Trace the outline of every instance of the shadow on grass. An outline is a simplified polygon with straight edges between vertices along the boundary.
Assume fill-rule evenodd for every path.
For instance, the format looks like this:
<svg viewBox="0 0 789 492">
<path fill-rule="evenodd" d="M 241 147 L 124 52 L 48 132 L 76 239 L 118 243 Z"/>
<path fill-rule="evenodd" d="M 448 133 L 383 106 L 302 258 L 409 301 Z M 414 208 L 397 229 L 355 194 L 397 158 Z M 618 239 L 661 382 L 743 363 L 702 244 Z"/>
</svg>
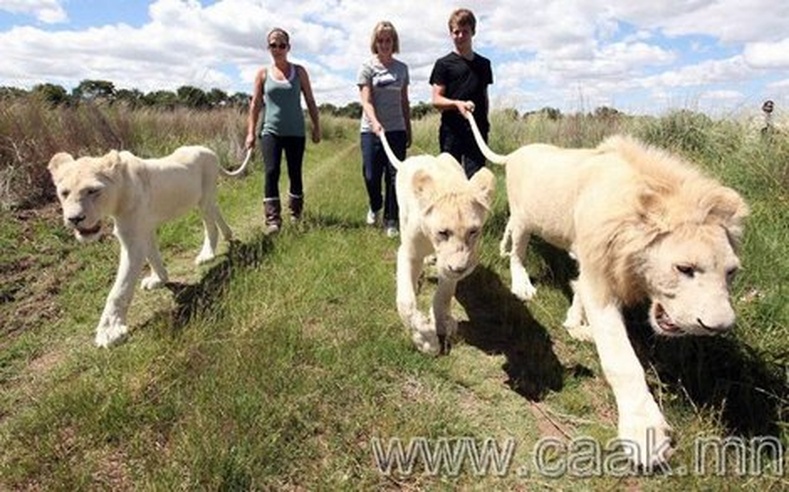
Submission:
<svg viewBox="0 0 789 492">
<path fill-rule="evenodd" d="M 695 407 L 719 410 L 720 422 L 732 433 L 746 437 L 767 436 L 781 437 L 781 427 L 789 417 L 789 388 L 784 367 L 780 364 L 766 362 L 754 350 L 731 337 L 700 337 L 666 338 L 656 336 L 646 321 L 646 308 L 628 310 L 628 326 L 630 337 L 643 363 L 652 364 L 661 382 L 672 392 L 691 402 Z"/>
<path fill-rule="evenodd" d="M 666 389 L 696 407 L 719 410 L 721 424 L 731 433 L 745 437 L 768 436 L 781 437 L 782 427 L 789 418 L 789 378 L 783 365 L 766 361 L 752 349 L 731 337 L 700 337 L 666 338 L 656 336 L 647 322 L 646 305 L 626 310 L 625 316 L 630 338 L 644 368 L 652 367 Z M 481 266 L 470 277 L 459 284 L 456 297 L 469 315 L 470 323 L 461 323 L 460 332 L 467 342 L 489 353 L 504 353 L 509 361 L 505 367 L 514 390 L 530 399 L 539 399 L 548 390 L 557 390 L 562 388 L 562 368 L 552 350 L 548 330 L 537 323 L 529 313 L 526 305 L 513 296 L 495 273 Z M 568 282 L 577 276 L 577 266 L 565 252 L 535 238 L 529 247 L 545 265 L 534 282 L 561 289 L 570 301 L 572 294 Z M 587 368 L 578 367 L 565 369 L 564 374 L 593 375 Z"/>
<path fill-rule="evenodd" d="M 193 317 L 222 304 L 215 302 L 222 294 L 234 271 L 250 267 L 259 264 L 263 257 L 273 248 L 274 242 L 272 238 L 261 231 L 246 242 L 235 240 L 231 241 L 228 252 L 206 271 L 198 283 L 188 284 L 176 282 L 167 282 L 166 287 L 173 293 L 176 306 L 171 315 L 172 328 L 176 331 L 180 330 Z"/>
<path fill-rule="evenodd" d="M 559 391 L 563 384 L 563 368 L 553 350 L 552 342 L 545 328 L 534 319 L 521 301 L 514 296 L 495 273 L 480 265 L 470 276 L 459 283 L 455 297 L 465 310 L 469 318 L 469 322 L 460 322 L 458 329 L 460 336 L 469 344 L 489 354 L 504 354 L 507 360 L 503 368 L 509 376 L 507 383 L 513 390 L 532 401 L 540 401 L 549 390 Z"/>
</svg>

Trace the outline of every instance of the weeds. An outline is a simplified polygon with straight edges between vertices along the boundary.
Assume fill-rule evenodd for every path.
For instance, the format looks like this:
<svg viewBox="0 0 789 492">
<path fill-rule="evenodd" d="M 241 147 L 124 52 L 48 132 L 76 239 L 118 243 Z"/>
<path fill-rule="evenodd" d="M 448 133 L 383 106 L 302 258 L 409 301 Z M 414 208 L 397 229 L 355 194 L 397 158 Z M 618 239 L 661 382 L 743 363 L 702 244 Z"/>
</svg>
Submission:
<svg viewBox="0 0 789 492">
<path fill-rule="evenodd" d="M 240 242 L 224 247 L 215 262 L 196 271 L 191 264 L 202 234 L 195 214 L 160 228 L 160 243 L 173 283 L 156 292 L 138 292 L 130 311 L 130 341 L 110 350 L 96 350 L 91 337 L 118 260 L 114 240 L 79 246 L 61 226 L 56 207 L 0 211 L 0 318 L 0 488 L 7 489 L 442 489 L 625 488 L 649 490 L 727 489 L 780 490 L 787 487 L 786 476 L 767 473 L 745 477 L 732 474 L 555 478 L 526 473 L 539 439 L 589 436 L 603 442 L 616 434 L 615 405 L 601 373 L 593 346 L 572 340 L 560 327 L 568 303 L 567 280 L 576 273 L 566 256 L 539 242 L 529 252 L 528 267 L 542 287 L 539 299 L 523 305 L 507 291 L 507 265 L 497 255 L 497 242 L 507 216 L 505 191 L 499 192 L 484 234 L 482 262 L 473 276 L 459 285 L 454 309 L 460 318 L 460 336 L 449 357 L 429 358 L 412 349 L 394 307 L 394 273 L 397 242 L 363 223 L 366 204 L 358 147 L 358 121 L 324 117 L 324 141 L 308 147 L 305 165 L 306 208 L 302 225 L 286 227 L 274 238 L 263 235 L 260 159 L 245 179 L 220 181 L 220 207 Z M 661 119 L 623 116 L 556 118 L 492 113 L 491 147 L 502 154 L 530 142 L 593 146 L 609 134 L 624 132 L 680 152 L 747 196 L 752 211 L 741 252 L 744 267 L 733 288 L 738 325 L 733 336 L 706 340 L 654 340 L 643 324 L 643 313 L 630 312 L 631 335 L 648 369 L 648 378 L 678 437 L 676 468 L 692 464 L 694 436 L 775 436 L 787 442 L 787 275 L 787 143 L 777 135 L 769 142 L 749 136 L 736 122 L 716 121 L 686 112 Z M 0 120 L 0 171 L 8 189 L 28 188 L 24 198 L 3 194 L 4 203 L 37 204 L 49 197 L 32 178 L 20 178 L 22 163 L 35 163 L 39 172 L 55 150 L 98 153 L 116 145 L 143 155 L 162 154 L 183 143 L 201 142 L 214 147 L 227 167 L 237 162 L 245 131 L 244 116 L 236 112 L 130 111 L 119 108 L 18 108 L 4 108 Z M 467 467 L 451 474 L 429 474 L 423 466 L 407 476 L 385 476 L 374 466 L 371 445 L 374 440 L 456 437 L 515 439 L 514 467 L 504 476 L 475 476 Z M 415 122 L 411 154 L 437 153 L 437 115 Z M 422 301 L 428 300 L 433 286 L 428 278 L 422 287 Z"/>
</svg>

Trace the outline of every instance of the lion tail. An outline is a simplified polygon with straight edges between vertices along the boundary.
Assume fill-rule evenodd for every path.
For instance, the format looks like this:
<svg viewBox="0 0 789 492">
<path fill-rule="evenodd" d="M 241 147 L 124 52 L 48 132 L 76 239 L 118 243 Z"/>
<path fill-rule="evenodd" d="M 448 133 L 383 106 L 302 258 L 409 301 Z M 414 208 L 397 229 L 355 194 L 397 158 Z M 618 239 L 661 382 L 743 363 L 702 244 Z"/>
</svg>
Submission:
<svg viewBox="0 0 789 492">
<path fill-rule="evenodd" d="M 506 164 L 507 160 L 507 156 L 498 154 L 491 150 L 483 138 L 471 111 L 466 111 L 465 116 L 469 122 L 473 134 L 478 147 L 486 159 L 496 164 Z"/>
<path fill-rule="evenodd" d="M 403 163 L 397 157 L 392 150 L 385 135 L 385 131 L 386 130 L 382 129 L 379 136 L 383 146 L 386 154 L 389 160 L 395 169 L 399 171 L 400 165 Z"/>
<path fill-rule="evenodd" d="M 253 152 L 253 148 L 248 149 L 244 160 L 240 167 L 235 170 L 231 171 L 224 169 L 224 167 L 220 166 L 220 169 L 224 175 L 229 176 L 238 176 L 244 172 L 251 159 Z"/>
</svg>

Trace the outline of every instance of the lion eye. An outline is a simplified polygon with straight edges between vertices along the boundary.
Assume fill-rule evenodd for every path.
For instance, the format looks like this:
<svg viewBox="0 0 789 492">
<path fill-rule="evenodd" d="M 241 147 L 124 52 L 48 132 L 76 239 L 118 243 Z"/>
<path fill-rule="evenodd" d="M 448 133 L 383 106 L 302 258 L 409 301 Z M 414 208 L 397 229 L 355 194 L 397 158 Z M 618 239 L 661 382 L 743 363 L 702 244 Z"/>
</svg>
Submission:
<svg viewBox="0 0 789 492">
<path fill-rule="evenodd" d="M 62 198 L 66 198 L 69 196 L 70 192 L 69 190 L 61 190 L 60 194 Z"/>
<path fill-rule="evenodd" d="M 695 271 L 694 267 L 690 265 L 676 265 L 675 267 L 678 272 L 687 277 L 692 278 L 693 278 Z"/>
<path fill-rule="evenodd" d="M 443 241 L 447 240 L 450 236 L 450 231 L 448 230 L 440 230 L 437 235 L 438 235 L 439 239 Z"/>
<path fill-rule="evenodd" d="M 480 230 L 475 228 L 476 229 L 471 229 L 469 232 L 469 236 L 473 238 L 474 237 L 475 237 L 479 234 Z"/>
<path fill-rule="evenodd" d="M 87 190 L 86 193 L 89 196 L 94 196 L 99 194 L 101 190 L 98 188 L 91 188 Z"/>
<path fill-rule="evenodd" d="M 729 283 L 733 282 L 738 272 L 738 268 L 730 268 L 726 273 L 726 278 Z"/>
</svg>

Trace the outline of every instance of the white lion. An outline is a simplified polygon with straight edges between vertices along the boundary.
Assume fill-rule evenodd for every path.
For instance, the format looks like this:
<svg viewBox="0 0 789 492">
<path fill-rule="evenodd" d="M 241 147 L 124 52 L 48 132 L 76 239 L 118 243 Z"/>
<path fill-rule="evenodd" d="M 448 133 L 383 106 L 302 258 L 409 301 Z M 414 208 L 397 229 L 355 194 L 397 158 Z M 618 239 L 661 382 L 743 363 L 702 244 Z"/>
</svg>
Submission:
<svg viewBox="0 0 789 492">
<path fill-rule="evenodd" d="M 483 168 L 468 179 L 459 163 L 450 154 L 412 156 L 401 162 L 392 152 L 382 130 L 380 134 L 387 156 L 397 170 L 396 193 L 399 206 L 400 233 L 401 241 L 397 256 L 397 305 L 399 314 L 404 323 L 412 332 L 412 340 L 420 351 L 433 354 L 448 351 L 449 338 L 456 331 L 457 323 L 450 313 L 451 302 L 458 282 L 473 271 L 479 260 L 479 246 L 484 225 L 493 199 L 495 188 L 495 177 L 490 170 Z M 438 286 L 433 298 L 430 319 L 418 311 L 416 296 L 416 287 L 426 257 L 435 252 L 438 277 Z"/>
<path fill-rule="evenodd" d="M 594 149 L 564 149 L 542 144 L 527 145 L 503 157 L 491 151 L 482 139 L 473 119 L 469 118 L 476 141 L 489 161 L 506 165 L 506 182 L 510 215 L 501 247 L 510 259 L 513 294 L 526 301 L 536 294 L 522 263 L 530 233 L 538 235 L 550 243 L 571 252 L 579 264 L 579 278 L 572 284 L 575 294 L 565 323 L 574 337 L 594 339 L 606 378 L 615 393 L 619 416 L 618 435 L 636 463 L 648 467 L 665 461 L 671 453 L 669 427 L 645 383 L 645 374 L 628 339 L 620 308 L 647 299 L 651 302 L 648 321 L 658 335 L 713 335 L 727 331 L 736 323 L 728 286 L 740 265 L 736 252 L 748 208 L 738 193 L 706 176 L 678 157 L 626 137 L 611 137 Z"/>
<path fill-rule="evenodd" d="M 121 245 L 120 262 L 114 284 L 107 298 L 104 310 L 98 325 L 95 342 L 99 347 L 107 347 L 127 334 L 126 315 L 134 293 L 134 286 L 146 261 L 150 264 L 151 273 L 141 281 L 143 289 L 152 289 L 161 286 L 169 280 L 158 249 L 155 234 L 159 224 L 184 214 L 195 206 L 199 207 L 205 229 L 205 241 L 195 263 L 199 264 L 214 259 L 217 243 L 217 225 L 227 241 L 232 235 L 217 206 L 217 178 L 220 170 L 229 176 L 242 173 L 249 161 L 249 153 L 243 165 L 233 173 L 223 170 L 214 151 L 201 146 L 186 146 L 179 148 L 169 156 L 156 159 L 142 159 L 126 151 L 111 151 L 102 157 L 81 157 L 75 160 L 69 153 L 61 152 L 54 155 L 48 165 L 62 207 L 64 221 L 80 242 L 89 242 L 100 238 L 102 218 L 109 216 L 114 219 L 114 232 Z"/>
</svg>

